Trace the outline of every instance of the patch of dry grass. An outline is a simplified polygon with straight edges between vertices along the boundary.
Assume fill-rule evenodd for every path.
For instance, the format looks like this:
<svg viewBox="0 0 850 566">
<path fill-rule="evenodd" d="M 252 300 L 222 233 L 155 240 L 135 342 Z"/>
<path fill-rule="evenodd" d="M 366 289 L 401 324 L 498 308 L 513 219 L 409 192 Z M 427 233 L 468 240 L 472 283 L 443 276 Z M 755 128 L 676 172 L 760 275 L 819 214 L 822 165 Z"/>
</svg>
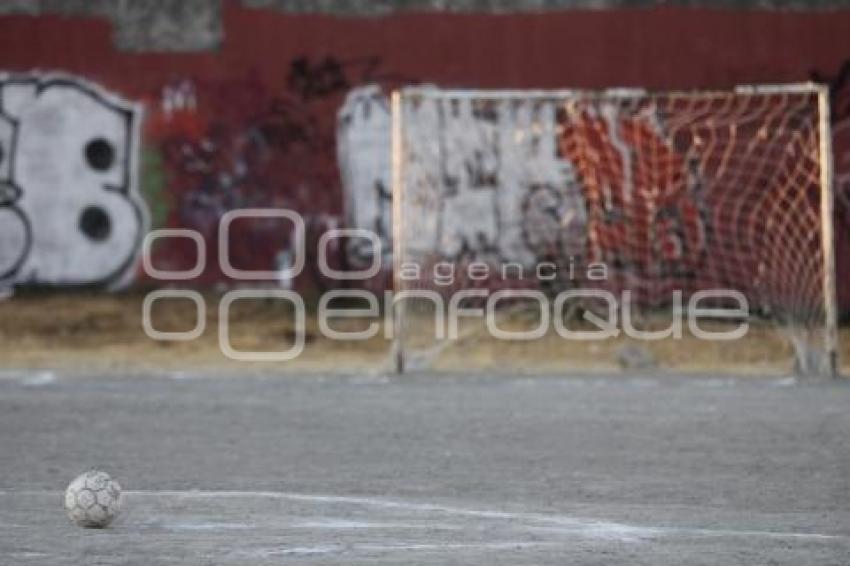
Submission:
<svg viewBox="0 0 850 566">
<path fill-rule="evenodd" d="M 246 363 L 231 360 L 220 352 L 218 332 L 218 296 L 207 295 L 206 331 L 199 339 L 188 342 L 165 342 L 153 340 L 142 331 L 142 294 L 72 294 L 28 294 L 0 302 L 0 358 L 4 367 L 72 368 L 85 370 L 206 369 L 246 369 Z M 584 342 L 566 340 L 551 330 L 542 338 L 525 343 L 491 339 L 480 320 L 463 320 L 458 341 L 439 344 L 432 340 L 430 320 L 414 321 L 418 336 L 408 336 L 417 345 L 411 358 L 414 366 L 424 364 L 433 369 L 449 371 L 492 371 L 534 373 L 581 371 L 611 371 L 620 368 L 621 351 L 631 340 L 623 337 L 604 341 Z M 753 324 L 746 338 L 732 342 L 700 342 L 687 332 L 683 339 L 641 343 L 659 367 L 675 371 L 753 373 L 787 373 L 793 368 L 792 348 L 773 328 Z M 305 326 L 306 347 L 301 355 L 291 362 L 247 363 L 252 371 L 312 372 L 317 371 L 371 372 L 390 370 L 390 343 L 380 331 L 377 337 L 361 342 L 339 342 L 322 337 L 314 317 L 309 316 Z M 276 351 L 291 347 L 295 333 L 292 312 L 282 303 L 266 300 L 243 300 L 232 304 L 230 324 L 230 341 L 237 350 Z M 195 325 L 195 306 L 188 300 L 167 300 L 159 302 L 153 310 L 154 327 L 162 331 L 185 331 Z M 522 330 L 537 324 L 526 316 L 512 316 L 498 323 L 507 330 Z M 346 330 L 364 329 L 371 320 L 337 320 L 333 327 Z M 850 362 L 850 329 L 841 329 L 841 359 Z"/>
</svg>

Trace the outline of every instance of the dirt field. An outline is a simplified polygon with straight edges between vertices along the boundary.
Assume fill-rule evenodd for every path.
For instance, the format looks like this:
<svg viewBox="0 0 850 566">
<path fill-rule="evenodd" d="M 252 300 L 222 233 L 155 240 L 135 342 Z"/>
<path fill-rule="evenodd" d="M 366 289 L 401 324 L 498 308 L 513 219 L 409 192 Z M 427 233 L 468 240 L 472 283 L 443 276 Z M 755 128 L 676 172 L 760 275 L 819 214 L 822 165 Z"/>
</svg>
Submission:
<svg viewBox="0 0 850 566">
<path fill-rule="evenodd" d="M 199 339 L 188 342 L 155 341 L 144 334 L 142 323 L 142 294 L 107 295 L 78 294 L 27 294 L 0 302 L 0 356 L 5 367 L 137 370 L 190 368 L 215 369 L 239 368 L 244 371 L 347 372 L 381 372 L 391 369 L 390 344 L 382 335 L 361 343 L 326 340 L 319 331 L 314 317 L 308 315 L 305 352 L 293 361 L 274 363 L 251 363 L 231 361 L 221 353 L 218 340 L 218 296 L 207 295 L 207 329 Z M 753 324 L 746 338 L 732 342 L 699 342 L 687 333 L 682 340 L 630 343 L 624 338 L 589 343 L 568 341 L 551 331 L 542 339 L 529 342 L 498 341 L 487 336 L 479 322 L 472 321 L 461 327 L 461 340 L 415 351 L 409 359 L 411 367 L 444 371 L 489 371 L 517 373 L 609 372 L 622 369 L 658 368 L 675 372 L 722 372 L 756 374 L 788 374 L 793 368 L 791 347 L 778 332 Z M 289 349 L 294 333 L 291 311 L 275 301 L 238 301 L 232 304 L 230 338 L 236 350 L 273 351 Z M 195 323 L 194 305 L 185 299 L 159 302 L 153 311 L 153 326 L 160 331 L 189 331 Z M 841 330 L 841 356 L 850 370 L 850 329 Z M 365 328 L 370 321 L 348 320 L 335 322 L 333 327 L 347 331 Z M 503 322 L 506 328 L 518 329 L 531 323 L 520 318 Z M 636 355 L 647 359 L 633 364 L 627 357 Z M 423 323 L 422 332 L 430 332 L 429 323 Z"/>
</svg>

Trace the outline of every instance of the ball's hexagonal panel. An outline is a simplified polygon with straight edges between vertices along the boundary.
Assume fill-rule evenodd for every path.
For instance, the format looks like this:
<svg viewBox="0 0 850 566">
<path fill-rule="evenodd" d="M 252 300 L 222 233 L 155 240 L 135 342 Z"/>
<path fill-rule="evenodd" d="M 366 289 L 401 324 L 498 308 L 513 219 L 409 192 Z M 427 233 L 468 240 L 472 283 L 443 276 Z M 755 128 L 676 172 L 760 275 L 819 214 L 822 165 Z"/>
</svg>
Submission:
<svg viewBox="0 0 850 566">
<path fill-rule="evenodd" d="M 98 504 L 94 504 L 87 512 L 87 516 L 88 520 L 94 523 L 100 523 L 106 520 L 108 516 L 108 510 L 103 506 Z"/>
<path fill-rule="evenodd" d="M 115 499 L 114 495 L 107 489 L 104 489 L 99 491 L 95 492 L 95 495 L 98 506 L 99 505 L 106 507 Z"/>
<path fill-rule="evenodd" d="M 83 489 L 76 493 L 76 502 L 77 506 L 87 509 L 95 504 L 95 494 L 91 490 L 87 489 Z"/>
</svg>

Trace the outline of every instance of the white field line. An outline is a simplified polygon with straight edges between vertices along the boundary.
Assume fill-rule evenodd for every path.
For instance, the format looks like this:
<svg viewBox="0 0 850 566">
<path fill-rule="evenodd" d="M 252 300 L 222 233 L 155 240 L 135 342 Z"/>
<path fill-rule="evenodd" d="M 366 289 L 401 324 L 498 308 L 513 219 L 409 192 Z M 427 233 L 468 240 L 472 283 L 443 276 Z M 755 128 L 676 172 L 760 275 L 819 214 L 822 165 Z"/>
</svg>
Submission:
<svg viewBox="0 0 850 566">
<path fill-rule="evenodd" d="M 291 528 L 304 529 L 340 530 L 378 529 L 387 530 L 392 529 L 429 530 L 452 531 L 461 531 L 464 527 L 459 524 L 442 523 L 438 525 L 427 523 L 393 522 L 354 521 L 346 519 L 327 518 L 329 519 L 316 520 L 300 522 L 289 525 Z"/>
<path fill-rule="evenodd" d="M 55 384 L 58 380 L 58 376 L 56 372 L 48 370 L 24 370 L 0 370 L 0 380 L 16 382 L 21 385 L 28 387 L 40 387 Z"/>
<path fill-rule="evenodd" d="M 844 536 L 812 533 L 799 533 L 751 530 L 707 529 L 659 527 L 643 527 L 584 518 L 538 513 L 522 513 L 479 509 L 379 498 L 306 494 L 268 491 L 138 491 L 127 494 L 164 496 L 180 498 L 199 499 L 248 498 L 274 499 L 325 504 L 343 504 L 426 513 L 438 513 L 455 516 L 547 525 L 560 528 L 561 532 L 586 535 L 595 538 L 604 538 L 624 540 L 635 540 L 679 534 L 684 535 L 713 537 L 718 536 L 735 536 L 824 540 L 844 539 Z"/>
<path fill-rule="evenodd" d="M 397 510 L 422 513 L 433 513 L 461 517 L 508 521 L 516 523 L 547 525 L 560 528 L 561 532 L 600 538 L 624 540 L 638 540 L 655 536 L 663 532 L 658 529 L 637 527 L 623 524 L 563 516 L 534 513 L 516 513 L 501 511 L 473 509 L 437 504 L 413 502 L 390 499 L 343 496 L 319 495 L 264 491 L 253 492 L 235 491 L 168 491 L 166 492 L 126 492 L 130 495 L 152 495 L 191 499 L 232 498 L 251 498 L 274 499 L 323 504 L 344 504 L 391 510 Z"/>
<path fill-rule="evenodd" d="M 261 556 L 267 558 L 277 556 L 307 556 L 327 554 L 336 554 L 356 552 L 397 552 L 421 551 L 442 552 L 456 550 L 521 550 L 531 548 L 562 546 L 558 543 L 538 541 L 534 542 L 522 541 L 502 541 L 504 542 L 480 543 L 398 544 L 378 544 L 370 543 L 338 544 L 254 550 L 250 551 L 241 551 L 234 554 L 242 556 Z"/>
<path fill-rule="evenodd" d="M 711 529 L 666 527 L 644 527 L 570 516 L 539 513 L 498 511 L 382 498 L 309 494 L 274 491 L 190 490 L 181 491 L 167 490 L 163 491 L 124 491 L 130 497 L 142 497 L 207 500 L 242 499 L 282 500 L 331 505 L 344 504 L 380 509 L 439 514 L 451 516 L 505 521 L 521 525 L 526 529 L 545 529 L 553 533 L 626 542 L 639 542 L 648 539 L 675 536 L 718 537 L 754 537 L 819 541 L 842 540 L 849 538 L 842 535 L 753 530 Z M 34 491 L 0 490 L 0 497 L 20 495 L 59 496 L 61 492 L 48 490 Z"/>
</svg>

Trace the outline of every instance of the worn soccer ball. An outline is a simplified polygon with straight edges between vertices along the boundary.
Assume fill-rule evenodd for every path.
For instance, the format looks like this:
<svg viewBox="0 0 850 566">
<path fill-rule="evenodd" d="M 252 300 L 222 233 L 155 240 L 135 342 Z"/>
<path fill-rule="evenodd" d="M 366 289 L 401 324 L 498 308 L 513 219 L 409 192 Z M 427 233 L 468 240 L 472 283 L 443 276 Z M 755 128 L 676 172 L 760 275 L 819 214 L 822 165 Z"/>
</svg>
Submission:
<svg viewBox="0 0 850 566">
<path fill-rule="evenodd" d="M 69 484 L 65 492 L 64 505 L 68 517 L 79 526 L 89 528 L 103 528 L 109 525 L 120 513 L 122 502 L 122 493 L 120 485 L 105 472 L 94 470 L 90 470 L 80 475 Z"/>
</svg>

